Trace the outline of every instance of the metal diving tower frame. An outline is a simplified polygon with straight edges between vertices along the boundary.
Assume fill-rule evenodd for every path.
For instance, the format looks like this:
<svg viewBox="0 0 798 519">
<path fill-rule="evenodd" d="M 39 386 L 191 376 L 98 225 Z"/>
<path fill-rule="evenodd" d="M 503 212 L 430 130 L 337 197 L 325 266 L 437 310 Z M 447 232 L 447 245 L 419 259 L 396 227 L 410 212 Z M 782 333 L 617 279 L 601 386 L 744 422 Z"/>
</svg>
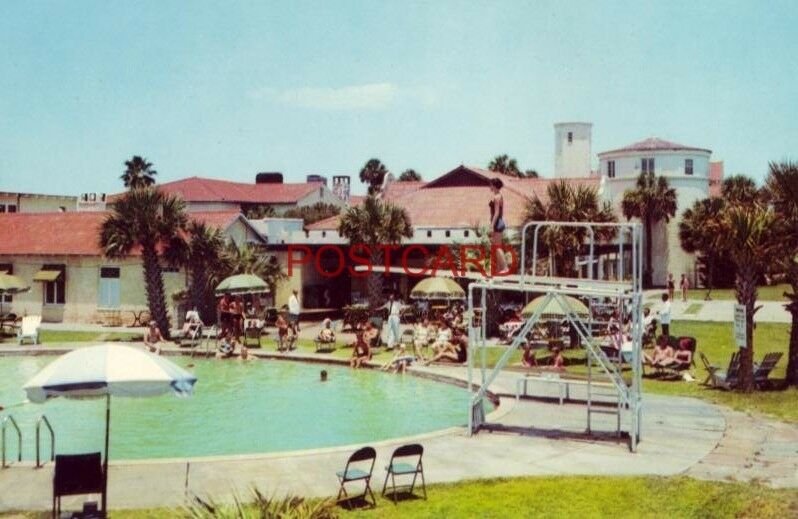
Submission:
<svg viewBox="0 0 798 519">
<path fill-rule="evenodd" d="M 591 418 L 594 413 L 608 413 L 605 405 L 599 409 L 593 399 L 596 370 L 611 382 L 611 387 L 617 394 L 617 407 L 609 413 L 617 413 L 617 434 L 621 434 L 622 414 L 626 413 L 628 421 L 629 448 L 634 453 L 640 440 L 642 405 L 641 391 L 642 375 L 642 344 L 643 334 L 642 309 L 643 296 L 642 277 L 643 254 L 642 228 L 639 223 L 610 223 L 546 222 L 528 222 L 522 229 L 520 274 L 473 282 L 468 285 L 468 308 L 470 319 L 468 330 L 468 388 L 471 395 L 468 412 L 469 433 L 474 434 L 487 425 L 484 404 L 488 389 L 511 358 L 512 354 L 525 343 L 527 335 L 540 320 L 547 306 L 553 302 L 558 302 L 565 314 L 571 328 L 575 330 L 586 353 L 587 361 L 586 399 L 587 419 L 587 433 L 591 433 Z M 487 367 L 486 358 L 487 292 L 504 291 L 544 294 L 545 299 L 525 322 L 509 346 L 492 369 Z M 581 227 L 586 229 L 589 251 L 588 278 L 565 278 L 537 275 L 538 245 L 541 230 L 547 227 Z M 632 350 L 631 355 L 631 382 L 627 383 L 622 374 L 622 352 L 618 350 L 618 360 L 612 360 L 602 350 L 595 336 L 597 323 L 593 321 L 593 310 L 586 319 L 576 312 L 566 296 L 588 298 L 592 308 L 594 301 L 609 299 L 615 302 L 621 324 L 625 316 L 631 317 Z M 596 259 L 594 255 L 596 228 L 615 228 L 618 249 L 616 281 L 594 279 Z M 526 274 L 525 258 L 527 231 L 534 227 L 532 273 Z M 625 265 L 624 257 L 629 252 L 632 260 Z M 476 367 L 480 376 L 475 381 Z M 631 263 L 630 273 L 624 269 Z"/>
</svg>

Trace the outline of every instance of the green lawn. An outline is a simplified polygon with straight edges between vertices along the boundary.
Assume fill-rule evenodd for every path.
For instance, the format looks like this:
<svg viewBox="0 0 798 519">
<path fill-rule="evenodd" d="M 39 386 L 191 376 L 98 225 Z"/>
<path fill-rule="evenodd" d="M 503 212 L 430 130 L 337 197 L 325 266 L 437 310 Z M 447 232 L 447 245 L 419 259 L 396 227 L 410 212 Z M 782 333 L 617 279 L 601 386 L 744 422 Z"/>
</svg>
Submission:
<svg viewBox="0 0 798 519">
<path fill-rule="evenodd" d="M 40 343 L 44 346 L 69 342 L 100 342 L 109 341 L 113 342 L 120 341 L 141 341 L 144 336 L 140 333 L 116 332 L 90 331 L 72 331 L 50 330 L 45 330 L 40 331 Z M 16 338 L 12 336 L 1 336 L 0 343 L 16 343 Z M 30 345 L 30 340 L 25 343 Z"/>
<path fill-rule="evenodd" d="M 653 393 L 697 397 L 740 410 L 764 413 L 785 420 L 798 422 L 798 389 L 765 391 L 758 391 L 748 395 L 735 392 L 711 389 L 701 384 L 708 374 L 697 356 L 696 365 L 692 372 L 697 381 L 689 382 L 680 380 L 666 381 L 649 378 L 644 378 L 643 385 L 644 391 Z M 671 334 L 679 336 L 683 335 L 696 337 L 699 351 L 703 352 L 713 364 L 726 366 L 734 350 L 732 334 L 732 323 L 681 321 L 674 321 L 671 326 Z M 790 325 L 779 323 L 759 323 L 754 333 L 755 359 L 760 360 L 767 352 L 780 351 L 785 354 L 770 377 L 776 379 L 784 379 L 786 368 Z M 586 373 L 584 350 L 565 350 L 567 372 L 578 374 Z M 486 352 L 487 365 L 492 367 L 497 363 L 505 348 L 489 348 Z M 516 351 L 511 358 L 511 364 L 520 364 L 520 352 Z M 538 359 L 546 363 L 547 353 L 538 353 Z"/>
<path fill-rule="evenodd" d="M 644 518 L 664 517 L 683 518 L 729 518 L 756 517 L 760 519 L 798 517 L 798 490 L 772 489 L 753 484 L 710 482 L 683 477 L 600 477 L 566 476 L 562 477 L 534 477 L 481 480 L 428 486 L 428 499 L 407 499 L 396 505 L 384 498 L 378 498 L 377 508 L 352 511 L 336 508 L 332 510 L 341 518 L 503 518 L 529 517 Z M 112 511 L 109 517 L 116 519 L 190 517 L 186 511 L 175 509 Z M 216 517 L 258 517 L 254 515 L 220 514 Z M 50 515 L 29 513 L 21 517 L 44 518 Z M 262 489 L 266 495 L 270 495 L 267 489 Z"/>
<path fill-rule="evenodd" d="M 792 292 L 789 284 L 778 284 L 770 286 L 762 286 L 758 287 L 758 300 L 765 301 L 785 301 L 784 292 Z M 713 289 L 710 297 L 714 300 L 736 300 L 735 291 L 732 287 L 731 289 Z M 689 290 L 688 297 L 689 300 L 704 300 L 706 297 L 707 290 L 702 288 L 697 288 Z M 660 298 L 660 293 L 647 295 L 647 299 Z M 681 300 L 681 292 L 677 288 L 674 299 Z"/>
<path fill-rule="evenodd" d="M 703 307 L 703 304 L 699 303 L 690 303 L 686 309 L 685 308 L 684 314 L 693 315 L 694 315 L 698 314 Z"/>
</svg>

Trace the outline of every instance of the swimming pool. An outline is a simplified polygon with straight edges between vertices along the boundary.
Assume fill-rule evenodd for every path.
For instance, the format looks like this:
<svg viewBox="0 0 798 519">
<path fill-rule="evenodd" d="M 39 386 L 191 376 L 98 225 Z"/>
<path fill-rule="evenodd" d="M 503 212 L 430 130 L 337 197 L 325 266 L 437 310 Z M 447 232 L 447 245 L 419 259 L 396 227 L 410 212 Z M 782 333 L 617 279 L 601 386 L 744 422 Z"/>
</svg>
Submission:
<svg viewBox="0 0 798 519">
<path fill-rule="evenodd" d="M 356 444 L 428 432 L 464 423 L 469 393 L 463 388 L 407 375 L 394 375 L 368 370 L 352 370 L 347 367 L 272 360 L 242 361 L 172 357 L 175 362 L 198 376 L 194 397 L 181 399 L 171 395 L 152 398 L 112 398 L 111 421 L 111 460 L 208 456 L 273 452 Z M 56 357 L 31 356 L 27 357 L 0 357 L 0 405 L 7 407 L 0 415 L 13 414 L 23 432 L 23 459 L 35 459 L 35 422 L 44 413 L 56 432 L 56 454 L 102 450 L 105 404 L 104 399 L 86 400 L 55 399 L 42 404 L 12 405 L 26 399 L 21 385 Z M 7 431 L 8 451 L 16 456 L 16 438 L 12 431 Z M 323 368 L 330 374 L 327 382 L 319 382 L 319 373 Z M 50 455 L 46 432 L 42 444 L 44 456 Z"/>
</svg>

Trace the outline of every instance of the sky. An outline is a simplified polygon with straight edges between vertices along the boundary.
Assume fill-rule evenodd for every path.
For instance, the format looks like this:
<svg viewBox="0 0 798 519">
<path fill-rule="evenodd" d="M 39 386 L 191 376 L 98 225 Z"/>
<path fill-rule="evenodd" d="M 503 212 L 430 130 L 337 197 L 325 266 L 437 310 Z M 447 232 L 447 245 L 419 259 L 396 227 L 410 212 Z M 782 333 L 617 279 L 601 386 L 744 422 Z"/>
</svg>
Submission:
<svg viewBox="0 0 798 519">
<path fill-rule="evenodd" d="M 745 173 L 761 182 L 771 160 L 796 159 L 798 140 L 798 1 L 653 1 L 360 1 L 190 2 L 0 1 L 0 191 L 72 194 L 121 191 L 124 162 L 137 154 L 152 162 L 160 183 L 196 175 L 252 183 L 258 171 L 282 171 L 287 181 L 304 181 L 306 174 L 353 175 L 353 192 L 365 192 L 356 175 L 368 159 L 376 156 L 395 174 L 411 167 L 430 180 L 462 163 L 484 167 L 495 155 L 507 153 L 522 167 L 551 177 L 554 163 L 554 123 L 568 121 L 593 122 L 593 154 L 618 147 L 653 136 L 713 150 L 712 160 L 724 160 L 726 174 Z"/>
</svg>

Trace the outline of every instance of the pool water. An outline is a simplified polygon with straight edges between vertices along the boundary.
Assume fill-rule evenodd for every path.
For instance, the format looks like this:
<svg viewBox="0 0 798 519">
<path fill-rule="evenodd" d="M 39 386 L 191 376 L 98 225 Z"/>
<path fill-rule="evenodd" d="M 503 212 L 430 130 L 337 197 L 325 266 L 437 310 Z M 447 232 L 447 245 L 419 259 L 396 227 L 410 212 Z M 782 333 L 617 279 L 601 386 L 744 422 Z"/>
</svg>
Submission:
<svg viewBox="0 0 798 519">
<path fill-rule="evenodd" d="M 282 361 L 260 360 L 247 361 L 171 357 L 198 377 L 193 397 L 184 398 L 168 395 L 151 398 L 111 398 L 111 460 L 222 455 L 273 452 L 356 444 L 421 433 L 463 424 L 467 415 L 468 394 L 465 389 L 416 377 L 334 366 Z M 23 459 L 35 459 L 35 423 L 41 414 L 46 414 L 56 433 L 56 454 L 101 451 L 103 447 L 105 399 L 79 400 L 55 399 L 42 404 L 13 405 L 26 400 L 22 385 L 56 357 L 0 357 L 0 405 L 7 408 L 0 415 L 12 414 L 23 432 Z M 7 434 L 9 458 L 16 457 L 16 436 L 9 428 Z M 43 457 L 49 455 L 49 439 L 44 431 L 42 438 Z M 323 368 L 329 373 L 328 381 L 321 383 L 318 376 Z"/>
</svg>

